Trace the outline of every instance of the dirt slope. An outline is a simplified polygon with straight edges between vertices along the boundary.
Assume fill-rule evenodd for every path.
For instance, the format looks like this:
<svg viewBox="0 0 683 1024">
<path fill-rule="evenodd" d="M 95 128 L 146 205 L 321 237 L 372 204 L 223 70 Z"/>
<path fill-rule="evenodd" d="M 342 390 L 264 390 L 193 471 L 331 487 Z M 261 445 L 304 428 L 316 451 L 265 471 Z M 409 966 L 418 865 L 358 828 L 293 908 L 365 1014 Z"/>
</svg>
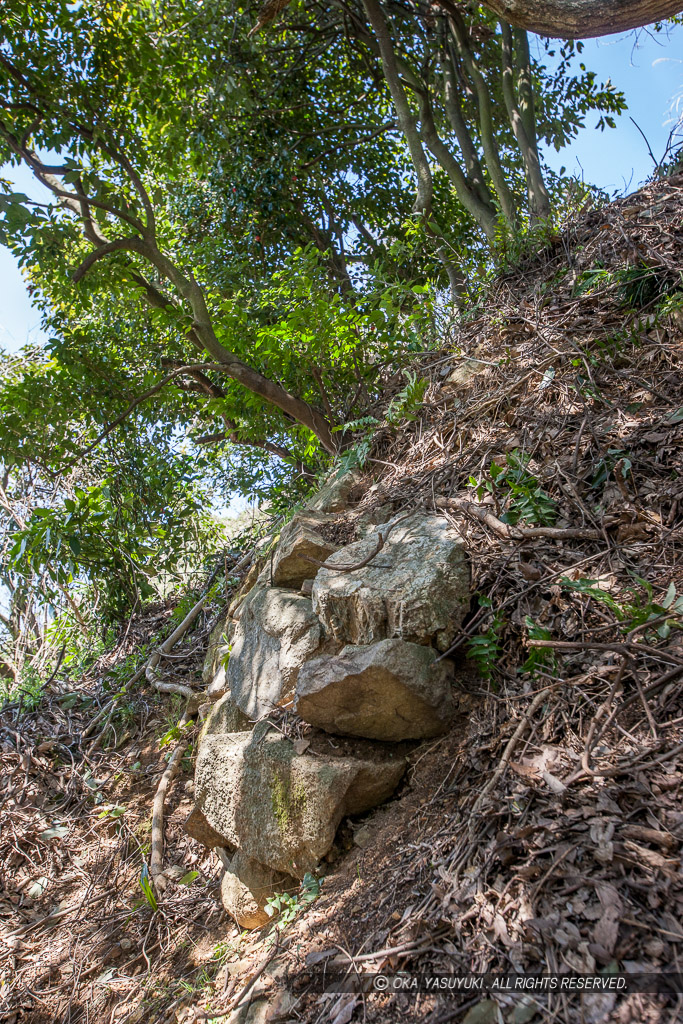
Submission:
<svg viewBox="0 0 683 1024">
<path fill-rule="evenodd" d="M 418 747 L 398 798 L 366 820 L 343 824 L 318 899 L 285 929 L 276 949 L 267 934 L 238 935 L 216 902 L 219 862 L 182 834 L 180 823 L 189 803 L 189 758 L 170 795 L 167 857 L 179 872 L 199 871 L 190 884 L 169 883 L 154 914 L 146 903 L 135 910 L 152 796 L 165 763 L 157 742 L 174 720 L 143 690 L 131 710 L 130 737 L 103 751 L 76 741 L 93 712 L 55 700 L 20 719 L 12 708 L 0 715 L 6 781 L 2 817 L 3 994 L 8 1021 L 225 1021 L 267 959 L 249 997 L 293 995 L 277 1020 L 317 1022 L 473 1021 L 668 1022 L 683 1018 L 683 1001 L 656 995 L 585 994 L 483 997 L 477 993 L 325 995 L 319 983 L 320 966 L 337 958 L 354 975 L 383 968 L 427 971 L 679 970 L 683 951 L 682 807 L 683 691 L 682 595 L 683 427 L 682 344 L 683 178 L 667 179 L 583 218 L 548 251 L 507 275 L 420 370 L 431 379 L 423 410 L 413 423 L 379 431 L 347 524 L 376 504 L 426 508 L 450 516 L 467 539 L 473 558 L 475 598 L 453 655 L 459 664 L 463 716 L 451 735 Z M 187 675 L 196 680 L 211 612 L 187 642 Z M 44 744 L 57 730 L 75 755 L 74 767 Z M 122 817 L 100 816 L 108 805 L 127 807 Z M 98 694 L 96 674 L 82 688 Z M 279 726 L 301 731 L 285 714 Z"/>
</svg>

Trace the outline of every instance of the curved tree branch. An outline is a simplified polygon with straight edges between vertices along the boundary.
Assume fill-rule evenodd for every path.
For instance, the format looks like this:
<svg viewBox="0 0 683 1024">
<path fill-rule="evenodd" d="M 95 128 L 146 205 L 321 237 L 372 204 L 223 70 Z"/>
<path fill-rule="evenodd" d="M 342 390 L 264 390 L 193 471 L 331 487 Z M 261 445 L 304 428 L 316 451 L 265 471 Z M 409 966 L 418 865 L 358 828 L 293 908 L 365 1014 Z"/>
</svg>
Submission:
<svg viewBox="0 0 683 1024">
<path fill-rule="evenodd" d="M 63 189 L 58 178 L 48 172 L 39 157 L 31 151 L 21 147 L 0 122 L 0 129 L 17 156 L 29 166 L 35 177 L 50 189 L 64 207 L 84 222 L 84 234 L 94 246 L 94 251 L 76 271 L 76 279 L 80 280 L 90 267 L 101 258 L 115 251 L 127 250 L 136 252 L 169 281 L 189 306 L 193 317 L 193 324 L 188 336 L 199 351 L 206 352 L 221 365 L 221 370 L 256 395 L 280 409 L 294 420 L 312 431 L 329 454 L 336 454 L 337 448 L 331 425 L 321 411 L 241 360 L 237 355 L 225 348 L 217 338 L 202 288 L 190 272 L 183 273 L 158 247 L 148 228 L 123 211 L 85 195 L 83 191 L 71 192 Z M 91 205 L 106 210 L 119 219 L 133 225 L 140 235 L 111 241 L 98 232 L 90 214 Z M 144 288 L 146 299 L 154 306 L 165 309 L 177 304 L 165 296 L 131 265 L 133 279 Z"/>
<path fill-rule="evenodd" d="M 668 18 L 683 11 L 683 3 L 679 0 L 541 0 L 485 0 L 484 6 L 515 27 L 527 29 L 540 35 L 565 38 L 591 38 L 625 31 Z"/>
</svg>

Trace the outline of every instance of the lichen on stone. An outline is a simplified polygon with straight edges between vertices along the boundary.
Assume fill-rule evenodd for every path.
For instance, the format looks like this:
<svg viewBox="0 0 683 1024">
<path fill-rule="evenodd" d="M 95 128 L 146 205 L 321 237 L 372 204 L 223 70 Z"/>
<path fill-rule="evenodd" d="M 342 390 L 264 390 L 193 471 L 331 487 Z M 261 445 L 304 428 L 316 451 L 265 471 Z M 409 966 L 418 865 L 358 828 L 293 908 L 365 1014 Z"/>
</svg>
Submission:
<svg viewBox="0 0 683 1024">
<path fill-rule="evenodd" d="M 301 782 L 293 782 L 288 778 L 281 778 L 277 772 L 273 771 L 271 781 L 271 792 L 272 808 L 280 833 L 284 835 L 291 825 L 292 819 L 299 818 L 304 814 L 306 803 L 306 793 L 305 788 Z"/>
</svg>

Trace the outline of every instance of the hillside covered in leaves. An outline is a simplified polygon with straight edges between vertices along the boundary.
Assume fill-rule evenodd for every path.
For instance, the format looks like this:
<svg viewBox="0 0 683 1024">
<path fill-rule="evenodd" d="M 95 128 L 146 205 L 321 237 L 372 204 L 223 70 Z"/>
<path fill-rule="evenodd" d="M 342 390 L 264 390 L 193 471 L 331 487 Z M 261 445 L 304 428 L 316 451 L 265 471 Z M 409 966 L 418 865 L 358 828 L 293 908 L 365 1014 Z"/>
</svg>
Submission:
<svg viewBox="0 0 683 1024">
<path fill-rule="evenodd" d="M 248 934 L 232 925 L 216 900 L 221 862 L 181 829 L 191 803 L 196 719 L 180 718 L 187 700 L 202 702 L 201 666 L 211 630 L 242 584 L 249 562 L 264 557 L 259 534 L 273 536 L 283 521 L 277 507 L 232 539 L 185 595 L 134 611 L 88 663 L 59 663 L 42 688 L 14 690 L 0 713 L 3 770 L 2 823 L 3 1011 L 11 1021 L 85 1020 L 95 1015 L 118 1022 L 219 1020 L 480 1022 L 662 1022 L 678 1019 L 680 994 L 550 993 L 531 996 L 350 991 L 325 994 L 318 981 L 321 965 L 357 979 L 381 969 L 423 972 L 676 971 L 683 939 L 681 886 L 683 703 L 681 530 L 683 414 L 680 362 L 683 333 L 683 178 L 673 175 L 577 218 L 550 245 L 499 276 L 435 348 L 386 379 L 379 399 L 344 456 L 358 478 L 337 528 L 340 539 L 374 508 L 389 506 L 396 513 L 418 509 L 449 518 L 466 541 L 473 572 L 472 604 L 452 650 L 462 702 L 460 718 L 447 736 L 414 747 L 408 773 L 394 799 L 365 819 L 345 820 L 315 886 L 282 895 L 271 925 Z M 151 852 L 152 805 L 172 755 L 178 770 L 166 796 L 165 886 L 152 890 L 143 870 Z M 190 630 L 149 670 L 150 658 L 204 595 Z M 287 736 L 304 741 L 310 727 L 285 708 L 270 717 Z"/>
</svg>

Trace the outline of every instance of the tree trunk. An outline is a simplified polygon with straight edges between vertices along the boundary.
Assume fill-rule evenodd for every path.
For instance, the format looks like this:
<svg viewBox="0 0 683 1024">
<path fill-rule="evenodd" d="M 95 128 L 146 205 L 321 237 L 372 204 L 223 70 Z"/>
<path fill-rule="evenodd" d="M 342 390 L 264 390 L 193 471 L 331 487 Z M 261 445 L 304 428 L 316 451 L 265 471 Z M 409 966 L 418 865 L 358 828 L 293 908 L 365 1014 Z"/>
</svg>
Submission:
<svg viewBox="0 0 683 1024">
<path fill-rule="evenodd" d="M 385 78 L 396 110 L 399 127 L 406 141 L 417 178 L 417 193 L 413 211 L 428 219 L 431 208 L 433 189 L 431 170 L 417 129 L 416 120 L 401 82 L 398 66 L 386 20 L 378 0 L 363 0 L 365 11 L 376 36 Z"/>
<path fill-rule="evenodd" d="M 485 0 L 484 6 L 515 27 L 527 29 L 540 35 L 564 38 L 591 38 L 625 31 L 668 18 L 683 11 L 682 0 L 541 0 Z"/>
<path fill-rule="evenodd" d="M 481 200 L 494 209 L 492 197 L 486 184 L 482 167 L 475 145 L 462 113 L 461 102 L 453 60 L 451 41 L 446 41 L 443 46 L 441 62 L 444 108 L 450 124 L 458 140 L 465 164 L 467 175 Z"/>
<path fill-rule="evenodd" d="M 466 24 L 458 11 L 453 10 L 449 20 L 451 31 L 464 65 L 474 86 L 478 110 L 481 139 L 485 162 L 504 218 L 513 229 L 517 222 L 517 214 L 514 197 L 507 183 L 496 143 L 493 122 L 493 113 L 487 84 L 477 65 L 477 61 L 469 45 L 469 34 Z"/>
<path fill-rule="evenodd" d="M 547 219 L 551 212 L 550 198 L 543 178 L 538 151 L 535 125 L 533 125 L 533 134 L 529 136 L 527 129 L 533 118 L 533 91 L 526 100 L 532 104 L 527 111 L 526 121 L 520 110 L 515 90 L 513 56 L 513 33 L 509 24 L 501 19 L 500 23 L 502 34 L 502 77 L 503 93 L 509 120 L 523 160 L 525 169 L 529 202 L 530 220 L 532 224 Z"/>
<path fill-rule="evenodd" d="M 418 97 L 420 104 L 420 118 L 422 126 L 421 136 L 427 146 L 448 176 L 460 202 L 479 225 L 489 240 L 494 238 L 497 215 L 495 207 L 482 201 L 477 191 L 469 183 L 457 161 L 439 136 L 433 118 L 429 97 L 424 93 Z"/>
</svg>

